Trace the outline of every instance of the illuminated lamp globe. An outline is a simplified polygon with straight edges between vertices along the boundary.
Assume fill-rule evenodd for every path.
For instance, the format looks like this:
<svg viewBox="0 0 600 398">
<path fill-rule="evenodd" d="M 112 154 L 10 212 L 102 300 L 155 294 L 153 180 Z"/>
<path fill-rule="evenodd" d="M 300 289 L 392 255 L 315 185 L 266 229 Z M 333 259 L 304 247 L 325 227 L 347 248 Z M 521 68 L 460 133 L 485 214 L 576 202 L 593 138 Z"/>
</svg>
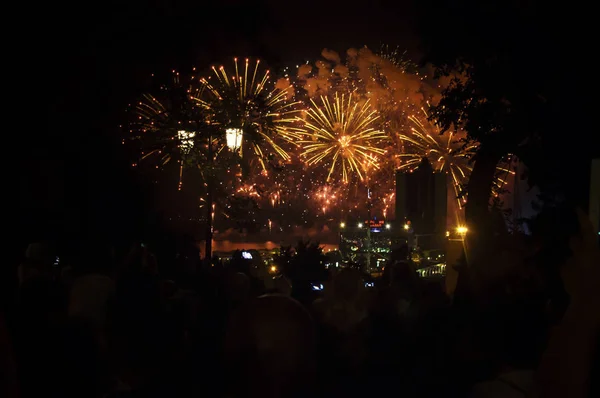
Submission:
<svg viewBox="0 0 600 398">
<path fill-rule="evenodd" d="M 195 132 L 190 132 L 183 130 L 179 130 L 177 133 L 177 137 L 180 143 L 179 142 L 179 147 L 183 153 L 188 154 L 193 146 L 194 142 L 193 141 L 195 136 Z"/>
<path fill-rule="evenodd" d="M 242 129 L 234 128 L 227 128 L 226 131 L 226 143 L 229 149 L 233 151 L 236 151 L 240 149 L 242 143 L 243 133 Z"/>
</svg>

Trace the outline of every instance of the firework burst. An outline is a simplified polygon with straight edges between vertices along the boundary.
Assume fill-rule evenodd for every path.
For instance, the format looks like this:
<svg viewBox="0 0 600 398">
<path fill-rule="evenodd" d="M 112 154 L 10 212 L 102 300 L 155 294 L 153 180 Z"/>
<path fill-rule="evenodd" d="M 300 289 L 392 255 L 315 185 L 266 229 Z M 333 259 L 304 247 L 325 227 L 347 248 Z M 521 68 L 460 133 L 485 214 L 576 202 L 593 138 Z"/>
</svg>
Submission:
<svg viewBox="0 0 600 398">
<path fill-rule="evenodd" d="M 207 116 L 206 112 L 195 104 L 190 95 L 191 80 L 182 81 L 178 72 L 174 71 L 170 83 L 161 85 L 156 95 L 144 94 L 131 108 L 133 118 L 129 125 L 129 138 L 140 143 L 140 162 L 152 157 L 157 159 L 156 169 L 161 167 L 172 161 L 178 162 L 179 170 L 179 190 L 182 186 L 183 169 L 186 162 L 207 155 L 198 150 L 197 144 L 202 140 L 206 147 L 209 139 L 205 140 L 201 133 L 207 131 L 210 127 L 206 124 Z M 216 143 L 214 139 L 211 143 L 214 147 Z"/>
<path fill-rule="evenodd" d="M 239 187 L 237 191 L 236 191 L 238 195 L 242 196 L 253 197 L 258 197 L 261 195 L 257 192 L 256 188 L 256 184 L 246 184 L 240 187 Z"/>
<path fill-rule="evenodd" d="M 234 72 L 228 72 L 224 66 L 212 67 L 213 75 L 208 78 L 200 78 L 200 87 L 195 99 L 201 106 L 211 111 L 215 120 L 229 131 L 233 131 L 241 137 L 240 154 L 244 153 L 244 148 L 248 147 L 256 157 L 263 171 L 267 171 L 265 161 L 276 155 L 286 161 L 291 157 L 284 148 L 280 146 L 279 141 L 290 141 L 298 137 L 298 131 L 294 126 L 298 112 L 297 107 L 298 102 L 288 101 L 293 93 L 293 87 L 288 83 L 279 88 L 272 88 L 269 71 L 261 71 L 259 59 L 251 66 L 249 58 L 240 66 L 237 58 L 234 58 Z"/>
<path fill-rule="evenodd" d="M 378 56 L 387 61 L 391 63 L 394 67 L 398 68 L 403 71 L 406 71 L 410 69 L 415 69 L 415 65 L 407 56 L 407 50 L 401 51 L 399 46 L 392 48 L 386 44 L 382 44 L 379 51 Z"/>
<path fill-rule="evenodd" d="M 325 214 L 329 211 L 330 208 L 337 208 L 337 202 L 340 196 L 339 192 L 335 188 L 331 186 L 326 185 L 318 188 L 314 195 L 314 200 L 317 206 L 322 213 Z"/>
<path fill-rule="evenodd" d="M 328 167 L 327 182 L 337 169 L 344 183 L 348 183 L 354 172 L 362 181 L 368 168 L 379 168 L 377 155 L 385 155 L 385 150 L 376 145 L 387 138 L 387 135 L 376 127 L 377 115 L 371 108 L 368 100 L 361 105 L 351 94 L 347 95 L 335 93 L 332 101 L 327 97 L 321 96 L 321 106 L 311 99 L 311 106 L 305 111 L 304 130 L 298 143 L 302 148 L 302 155 L 309 165 L 322 164 Z"/>
<path fill-rule="evenodd" d="M 431 121 L 425 108 L 421 108 L 421 113 L 408 116 L 409 128 L 408 134 L 397 134 L 403 153 L 396 155 L 400 160 L 399 170 L 414 171 L 425 157 L 436 172 L 442 172 L 449 175 L 457 202 L 460 209 L 466 202 L 466 198 L 463 192 L 471 174 L 472 168 L 468 162 L 479 146 L 477 142 L 469 141 L 464 133 L 452 131 L 442 134 L 436 123 Z M 498 197 L 498 191 L 505 185 L 507 176 L 515 173 L 500 164 L 497 168 L 497 175 L 494 181 L 494 195 Z"/>
</svg>

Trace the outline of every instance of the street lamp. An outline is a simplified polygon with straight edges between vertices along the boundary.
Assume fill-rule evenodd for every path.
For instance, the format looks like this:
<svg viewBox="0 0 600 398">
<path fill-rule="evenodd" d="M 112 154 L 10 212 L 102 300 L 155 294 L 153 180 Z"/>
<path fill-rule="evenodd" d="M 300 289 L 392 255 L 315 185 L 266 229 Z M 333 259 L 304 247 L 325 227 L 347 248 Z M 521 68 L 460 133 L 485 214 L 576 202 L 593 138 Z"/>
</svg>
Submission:
<svg viewBox="0 0 600 398">
<path fill-rule="evenodd" d="M 193 145 L 193 140 L 195 136 L 195 132 L 188 132 L 184 130 L 179 130 L 177 133 L 177 137 L 180 143 L 179 142 L 179 147 L 183 153 L 188 154 L 190 151 Z"/>
<path fill-rule="evenodd" d="M 403 227 L 404 230 L 408 231 L 410 227 L 408 224 L 404 224 Z"/>
<path fill-rule="evenodd" d="M 346 226 L 344 222 L 341 222 L 340 224 L 340 228 L 342 228 L 342 229 L 346 227 L 344 226 Z"/>
<path fill-rule="evenodd" d="M 456 228 L 456 232 L 460 235 L 464 236 L 468 231 L 468 228 L 465 226 L 459 226 Z"/>
<path fill-rule="evenodd" d="M 234 128 L 227 128 L 226 131 L 226 144 L 232 151 L 236 151 L 240 149 L 242 143 L 243 133 L 242 129 Z"/>
<path fill-rule="evenodd" d="M 385 226 L 385 228 L 389 230 L 390 228 L 391 230 L 391 224 L 387 223 Z"/>
<path fill-rule="evenodd" d="M 358 223 L 358 228 L 363 228 L 363 223 Z"/>
</svg>

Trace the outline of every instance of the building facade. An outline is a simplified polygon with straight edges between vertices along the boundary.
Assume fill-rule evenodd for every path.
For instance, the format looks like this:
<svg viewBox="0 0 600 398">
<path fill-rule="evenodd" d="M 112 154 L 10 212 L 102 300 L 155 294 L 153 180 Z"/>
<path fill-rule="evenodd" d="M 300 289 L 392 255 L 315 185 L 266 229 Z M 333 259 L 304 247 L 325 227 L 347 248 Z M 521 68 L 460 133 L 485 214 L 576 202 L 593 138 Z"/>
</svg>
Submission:
<svg viewBox="0 0 600 398">
<path fill-rule="evenodd" d="M 447 230 L 447 199 L 448 195 L 446 174 L 434 172 L 429 162 L 425 158 L 414 172 L 396 171 L 396 202 L 395 207 L 396 223 L 409 226 L 410 232 L 418 241 L 419 246 L 429 248 L 443 248 L 445 235 Z"/>
</svg>

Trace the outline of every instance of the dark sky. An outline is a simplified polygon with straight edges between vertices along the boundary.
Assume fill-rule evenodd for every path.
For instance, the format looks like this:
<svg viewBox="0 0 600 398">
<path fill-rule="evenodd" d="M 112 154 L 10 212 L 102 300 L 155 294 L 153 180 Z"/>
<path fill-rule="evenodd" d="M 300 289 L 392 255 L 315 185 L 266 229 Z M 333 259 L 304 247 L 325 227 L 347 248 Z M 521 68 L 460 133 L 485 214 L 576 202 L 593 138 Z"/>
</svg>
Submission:
<svg viewBox="0 0 600 398">
<path fill-rule="evenodd" d="M 50 94 L 49 120 L 59 117 L 93 119 L 96 127 L 113 125 L 118 111 L 147 84 L 148 74 L 176 68 L 184 69 L 192 65 L 202 68 L 225 61 L 234 56 L 259 56 L 275 67 L 290 65 L 306 59 L 315 59 L 325 47 L 340 51 L 365 44 L 377 49 L 382 43 L 409 49 L 415 55 L 417 44 L 413 30 L 413 20 L 410 1 L 371 1 L 363 7 L 350 7 L 346 1 L 308 1 L 284 3 L 272 0 L 246 1 L 227 0 L 218 2 L 167 0 L 135 0 L 123 2 L 98 2 L 94 5 L 55 7 L 38 11 L 38 15 L 31 19 L 31 31 L 35 32 L 34 48 L 26 48 L 26 57 L 32 59 L 35 71 L 43 71 L 44 76 L 34 84 Z"/>
<path fill-rule="evenodd" d="M 82 2 L 77 5 L 53 3 L 13 12 L 22 18 L 23 31 L 14 42 L 16 74 L 26 87 L 18 87 L 19 104 L 17 112 L 24 112 L 27 128 L 17 135 L 15 146 L 28 149 L 19 158 L 19 185 L 17 226 L 26 239 L 53 231 L 70 230 L 93 234 L 97 227 L 110 229 L 111 222 L 130 212 L 130 208 L 142 208 L 147 197 L 136 185 L 135 177 L 127 170 L 127 158 L 118 144 L 121 138 L 117 127 L 128 101 L 136 97 L 147 86 L 150 73 L 196 66 L 201 68 L 228 60 L 233 56 L 259 56 L 275 68 L 318 57 L 324 47 L 340 51 L 363 45 L 377 48 L 383 43 L 402 46 L 415 55 L 418 43 L 413 32 L 414 20 L 410 1 L 368 1 L 362 6 L 350 6 L 348 1 L 312 1 L 286 2 L 270 0 L 213 2 L 181 0 L 134 0 L 122 2 Z"/>
<path fill-rule="evenodd" d="M 4 85 L 14 89 L 15 94 L 4 94 L 15 109 L 5 110 L 5 168 L 17 181 L 4 182 L 15 202 L 6 208 L 16 240 L 24 241 L 64 234 L 83 236 L 116 233 L 115 225 L 124 226 L 125 221 L 145 216 L 144 209 L 152 206 L 152 199 L 128 165 L 128 159 L 120 145 L 121 133 L 117 128 L 127 104 L 147 87 L 150 74 L 197 65 L 202 68 L 229 60 L 233 56 L 258 56 L 276 68 L 308 59 L 314 60 L 325 47 L 342 52 L 348 48 L 366 45 L 376 50 L 383 43 L 407 49 L 414 59 L 420 55 L 415 0 L 371 0 L 360 3 L 347 1 L 289 1 L 261 0 L 253 1 L 130 0 L 120 1 L 22 3 L 6 7 L 7 29 L 4 53 Z M 594 15 L 575 5 L 570 6 L 577 19 L 564 17 L 564 7 L 559 3 L 555 18 L 546 18 L 542 7 L 534 13 L 553 28 L 545 43 L 552 49 L 555 43 L 569 49 L 567 53 L 556 52 L 556 59 L 578 70 L 573 76 L 587 79 L 591 61 L 580 43 L 594 35 L 572 32 L 571 21 L 577 21 L 576 26 L 596 26 L 580 22 L 582 17 Z M 471 38 L 475 29 L 448 21 L 444 12 L 438 12 L 439 20 L 431 19 L 433 37 L 443 37 L 445 32 L 459 31 Z M 421 33 L 430 19 L 421 7 L 434 7 L 445 0 L 419 2 Z M 574 93 L 580 85 L 573 83 L 567 97 L 573 105 L 587 104 Z M 503 18 L 495 16 L 498 37 L 505 37 L 503 29 L 512 29 Z M 523 73 L 538 73 L 534 65 L 524 65 Z M 488 21 L 476 20 L 484 29 Z M 572 114 L 586 114 L 581 109 Z"/>
<path fill-rule="evenodd" d="M 124 106 L 122 102 L 144 87 L 149 73 L 195 65 L 201 68 L 226 60 L 233 56 L 259 56 L 275 67 L 292 64 L 307 59 L 315 59 L 324 47 L 344 52 L 349 47 L 368 45 L 375 49 L 384 43 L 410 49 L 414 54 L 417 44 L 413 32 L 413 20 L 410 1 L 371 1 L 363 7 L 350 7 L 346 1 L 308 1 L 284 3 L 271 0 L 247 1 L 224 0 L 219 2 L 158 0 L 152 1 L 134 0 L 123 2 L 98 2 L 94 5 L 70 6 L 52 6 L 47 10 L 38 10 L 37 15 L 30 20 L 31 30 L 36 33 L 33 42 L 37 49 L 26 48 L 27 56 L 35 60 L 36 69 L 46 71 L 43 80 L 36 83 L 52 94 L 53 107 L 59 107 L 57 117 L 68 108 L 69 118 L 79 115 L 86 118 L 93 116 L 98 124 L 112 123 L 115 109 Z"/>
</svg>

